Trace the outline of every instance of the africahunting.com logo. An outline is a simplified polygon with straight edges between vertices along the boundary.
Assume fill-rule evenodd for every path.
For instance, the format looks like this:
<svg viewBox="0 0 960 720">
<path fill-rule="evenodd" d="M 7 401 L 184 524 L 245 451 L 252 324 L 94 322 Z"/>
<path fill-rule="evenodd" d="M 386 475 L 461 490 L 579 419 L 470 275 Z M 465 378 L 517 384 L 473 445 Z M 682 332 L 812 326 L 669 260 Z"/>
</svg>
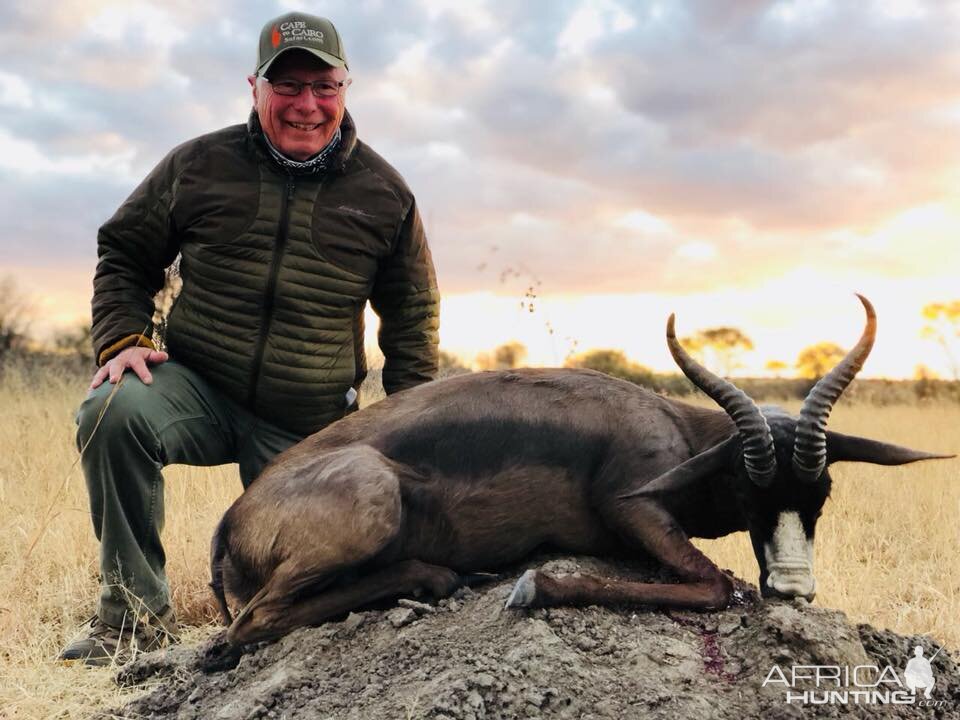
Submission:
<svg viewBox="0 0 960 720">
<path fill-rule="evenodd" d="M 943 707 L 948 701 L 935 699 L 933 692 L 936 682 L 931 663 L 943 648 L 938 649 L 930 658 L 924 657 L 924 649 L 918 645 L 904 667 L 900 670 L 891 665 L 882 666 L 872 665 L 799 665 L 787 666 L 773 665 L 761 686 L 783 690 L 785 703 L 805 705 L 914 705 L 920 707 Z"/>
</svg>

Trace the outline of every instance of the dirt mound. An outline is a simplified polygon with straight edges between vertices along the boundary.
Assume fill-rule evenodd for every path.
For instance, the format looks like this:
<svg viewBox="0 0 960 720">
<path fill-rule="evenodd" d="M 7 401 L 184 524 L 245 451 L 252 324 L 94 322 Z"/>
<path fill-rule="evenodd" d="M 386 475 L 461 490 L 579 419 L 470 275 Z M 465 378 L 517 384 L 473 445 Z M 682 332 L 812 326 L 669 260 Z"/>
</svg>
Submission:
<svg viewBox="0 0 960 720">
<path fill-rule="evenodd" d="M 542 717 L 570 719 L 683 718 L 910 717 L 960 718 L 960 671 L 945 649 L 931 663 L 936 683 L 929 701 L 906 690 L 904 668 L 919 644 L 928 659 L 939 649 L 929 638 L 909 637 L 849 624 L 842 613 L 807 605 L 804 601 L 759 601 L 753 587 L 740 585 L 735 606 L 723 611 L 706 613 L 590 607 L 519 611 L 502 609 L 516 576 L 481 588 L 465 589 L 433 606 L 406 600 L 392 609 L 352 614 L 342 622 L 295 631 L 278 642 L 249 650 L 234 670 L 206 675 L 195 668 L 203 648 L 178 648 L 144 657 L 121 672 L 120 682 L 139 682 L 156 673 L 167 677 L 159 688 L 116 713 L 123 717 L 230 719 L 281 718 L 480 720 Z M 657 573 L 584 559 L 561 558 L 545 562 L 544 569 L 557 573 L 586 571 L 657 580 Z M 846 670 L 851 676 L 846 684 L 829 678 Z M 819 689 L 811 678 L 820 672 Z"/>
</svg>

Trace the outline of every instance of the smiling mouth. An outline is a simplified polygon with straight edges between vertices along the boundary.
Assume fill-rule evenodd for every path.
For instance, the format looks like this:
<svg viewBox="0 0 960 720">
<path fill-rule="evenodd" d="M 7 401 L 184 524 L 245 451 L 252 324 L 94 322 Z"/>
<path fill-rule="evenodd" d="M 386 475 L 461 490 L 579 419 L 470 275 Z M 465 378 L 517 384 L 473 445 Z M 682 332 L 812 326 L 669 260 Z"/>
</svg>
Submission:
<svg viewBox="0 0 960 720">
<path fill-rule="evenodd" d="M 299 130 L 304 131 L 312 131 L 317 129 L 321 127 L 322 123 L 318 123 L 312 124 L 287 121 L 287 125 Z"/>
</svg>

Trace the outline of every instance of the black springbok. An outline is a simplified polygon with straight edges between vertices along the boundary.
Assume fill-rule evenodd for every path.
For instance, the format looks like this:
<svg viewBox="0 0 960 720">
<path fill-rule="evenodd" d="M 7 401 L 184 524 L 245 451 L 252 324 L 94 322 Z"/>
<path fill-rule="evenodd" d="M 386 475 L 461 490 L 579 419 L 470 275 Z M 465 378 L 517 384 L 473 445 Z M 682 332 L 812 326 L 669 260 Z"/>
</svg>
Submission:
<svg viewBox="0 0 960 720">
<path fill-rule="evenodd" d="M 523 574 L 506 603 L 508 607 L 627 603 L 704 609 L 725 607 L 731 599 L 732 581 L 690 542 L 689 537 L 713 538 L 748 529 L 760 569 L 759 585 L 764 595 L 814 597 L 812 549 L 815 526 L 832 484 L 826 467 L 842 460 L 894 465 L 947 457 L 826 430 L 829 412 L 869 355 L 877 323 L 872 305 L 861 297 L 867 316 L 865 332 L 850 353 L 810 391 L 797 418 L 776 407 L 759 407 L 733 384 L 710 373 L 687 354 L 676 339 L 672 315 L 667 326 L 668 347 L 685 375 L 724 409 L 720 412 L 661 397 L 627 382 L 588 370 L 536 369 L 469 374 L 426 384 L 391 396 L 324 429 L 277 457 L 223 516 L 212 543 L 212 584 L 228 627 L 224 648 L 277 637 L 299 626 L 317 624 L 382 599 L 423 590 L 439 597 L 453 592 L 465 575 L 515 564 L 540 547 L 601 556 L 650 555 L 677 575 L 679 583 L 641 583 L 589 576 L 554 577 L 532 569 Z M 230 618 L 225 589 L 243 604 L 238 616 Z"/>
</svg>

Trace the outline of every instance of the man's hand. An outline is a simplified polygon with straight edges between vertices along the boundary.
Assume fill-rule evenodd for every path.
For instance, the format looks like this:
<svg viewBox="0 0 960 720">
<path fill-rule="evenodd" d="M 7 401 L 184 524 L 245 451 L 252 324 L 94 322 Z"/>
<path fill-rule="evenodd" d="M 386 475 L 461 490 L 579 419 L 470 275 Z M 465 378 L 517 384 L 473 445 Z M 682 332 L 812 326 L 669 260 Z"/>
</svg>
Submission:
<svg viewBox="0 0 960 720">
<path fill-rule="evenodd" d="M 127 369 L 132 369 L 144 384 L 152 384 L 152 376 L 147 366 L 165 362 L 169 357 L 167 353 L 143 347 L 128 347 L 112 358 L 95 373 L 89 389 L 98 388 L 108 377 L 111 384 L 116 384 Z"/>
</svg>

